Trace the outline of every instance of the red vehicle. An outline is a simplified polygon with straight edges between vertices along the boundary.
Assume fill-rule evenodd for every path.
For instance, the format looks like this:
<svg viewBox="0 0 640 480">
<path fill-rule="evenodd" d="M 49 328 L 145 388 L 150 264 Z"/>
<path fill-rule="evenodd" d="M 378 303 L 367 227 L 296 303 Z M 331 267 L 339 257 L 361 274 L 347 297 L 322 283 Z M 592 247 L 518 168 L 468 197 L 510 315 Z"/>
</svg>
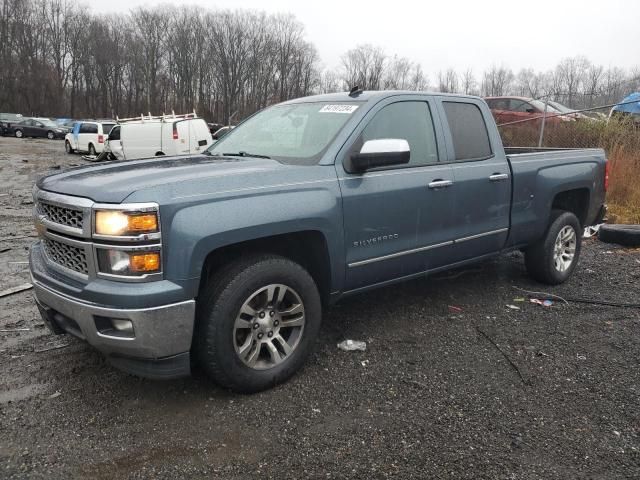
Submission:
<svg viewBox="0 0 640 480">
<path fill-rule="evenodd" d="M 525 120 L 530 120 L 530 122 L 521 122 L 522 125 L 531 125 L 539 126 L 544 115 L 545 111 L 545 102 L 525 97 L 503 97 L 489 97 L 485 98 L 498 125 L 513 122 Z M 547 117 L 546 123 L 556 124 L 563 121 L 571 121 L 575 119 L 568 116 L 557 117 L 561 112 L 549 104 L 546 107 Z"/>
</svg>

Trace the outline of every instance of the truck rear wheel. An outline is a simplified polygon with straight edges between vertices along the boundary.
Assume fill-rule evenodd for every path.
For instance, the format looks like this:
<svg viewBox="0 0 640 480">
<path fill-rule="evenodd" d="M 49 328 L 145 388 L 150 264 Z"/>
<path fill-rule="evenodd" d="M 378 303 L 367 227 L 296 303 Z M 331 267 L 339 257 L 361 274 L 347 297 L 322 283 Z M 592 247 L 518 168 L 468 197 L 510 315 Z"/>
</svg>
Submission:
<svg viewBox="0 0 640 480">
<path fill-rule="evenodd" d="M 581 249 L 582 229 L 579 220 L 573 213 L 554 209 L 551 216 L 550 223 L 544 237 L 525 251 L 525 263 L 527 270 L 531 277 L 540 282 L 552 285 L 563 283 L 568 279 L 577 265 Z"/>
<path fill-rule="evenodd" d="M 213 380 L 222 386 L 238 392 L 251 393 L 267 389 L 288 379 L 301 368 L 311 349 L 321 323 L 321 299 L 316 285 L 310 274 L 298 264 L 281 256 L 263 255 L 246 258 L 227 266 L 215 276 L 215 280 L 205 287 L 198 301 L 198 316 L 194 343 L 201 366 Z"/>
</svg>

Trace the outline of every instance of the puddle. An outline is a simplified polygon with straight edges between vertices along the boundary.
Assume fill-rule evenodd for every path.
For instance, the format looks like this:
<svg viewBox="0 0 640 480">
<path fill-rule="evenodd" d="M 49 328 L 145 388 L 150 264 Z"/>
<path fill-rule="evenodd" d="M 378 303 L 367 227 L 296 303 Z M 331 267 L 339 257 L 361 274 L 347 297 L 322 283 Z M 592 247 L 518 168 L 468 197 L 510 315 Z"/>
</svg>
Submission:
<svg viewBox="0 0 640 480">
<path fill-rule="evenodd" d="M 9 402 L 13 402 L 22 401 L 31 398 L 40 394 L 45 391 L 47 385 L 41 384 L 33 384 L 0 392 L 0 405 L 5 404 Z"/>
</svg>

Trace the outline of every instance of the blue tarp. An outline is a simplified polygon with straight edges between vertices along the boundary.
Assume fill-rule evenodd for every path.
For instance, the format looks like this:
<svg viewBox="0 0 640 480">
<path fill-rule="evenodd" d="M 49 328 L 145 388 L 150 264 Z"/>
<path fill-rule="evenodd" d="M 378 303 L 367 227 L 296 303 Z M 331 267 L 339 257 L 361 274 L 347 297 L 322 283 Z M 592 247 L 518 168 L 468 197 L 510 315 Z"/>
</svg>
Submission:
<svg viewBox="0 0 640 480">
<path fill-rule="evenodd" d="M 640 92 L 636 92 L 631 94 L 626 97 L 617 105 L 613 107 L 612 111 L 624 112 L 632 114 L 640 115 Z M 634 103 L 628 103 L 632 101 Z"/>
</svg>

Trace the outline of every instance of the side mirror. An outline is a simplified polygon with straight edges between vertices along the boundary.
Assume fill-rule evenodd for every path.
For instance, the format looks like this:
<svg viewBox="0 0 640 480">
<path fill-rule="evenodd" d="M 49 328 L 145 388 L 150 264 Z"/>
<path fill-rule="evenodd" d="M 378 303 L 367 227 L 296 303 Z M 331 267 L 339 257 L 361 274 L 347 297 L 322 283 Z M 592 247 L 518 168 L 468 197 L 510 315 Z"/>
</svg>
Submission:
<svg viewBox="0 0 640 480">
<path fill-rule="evenodd" d="M 536 110 L 533 108 L 527 108 L 526 111 L 528 113 L 536 113 Z"/>
<path fill-rule="evenodd" d="M 396 165 L 407 164 L 410 159 L 410 147 L 407 141 L 403 139 L 379 139 L 366 141 L 363 145 L 359 153 L 353 154 L 350 159 L 349 172 L 362 172 L 373 168 Z"/>
</svg>

